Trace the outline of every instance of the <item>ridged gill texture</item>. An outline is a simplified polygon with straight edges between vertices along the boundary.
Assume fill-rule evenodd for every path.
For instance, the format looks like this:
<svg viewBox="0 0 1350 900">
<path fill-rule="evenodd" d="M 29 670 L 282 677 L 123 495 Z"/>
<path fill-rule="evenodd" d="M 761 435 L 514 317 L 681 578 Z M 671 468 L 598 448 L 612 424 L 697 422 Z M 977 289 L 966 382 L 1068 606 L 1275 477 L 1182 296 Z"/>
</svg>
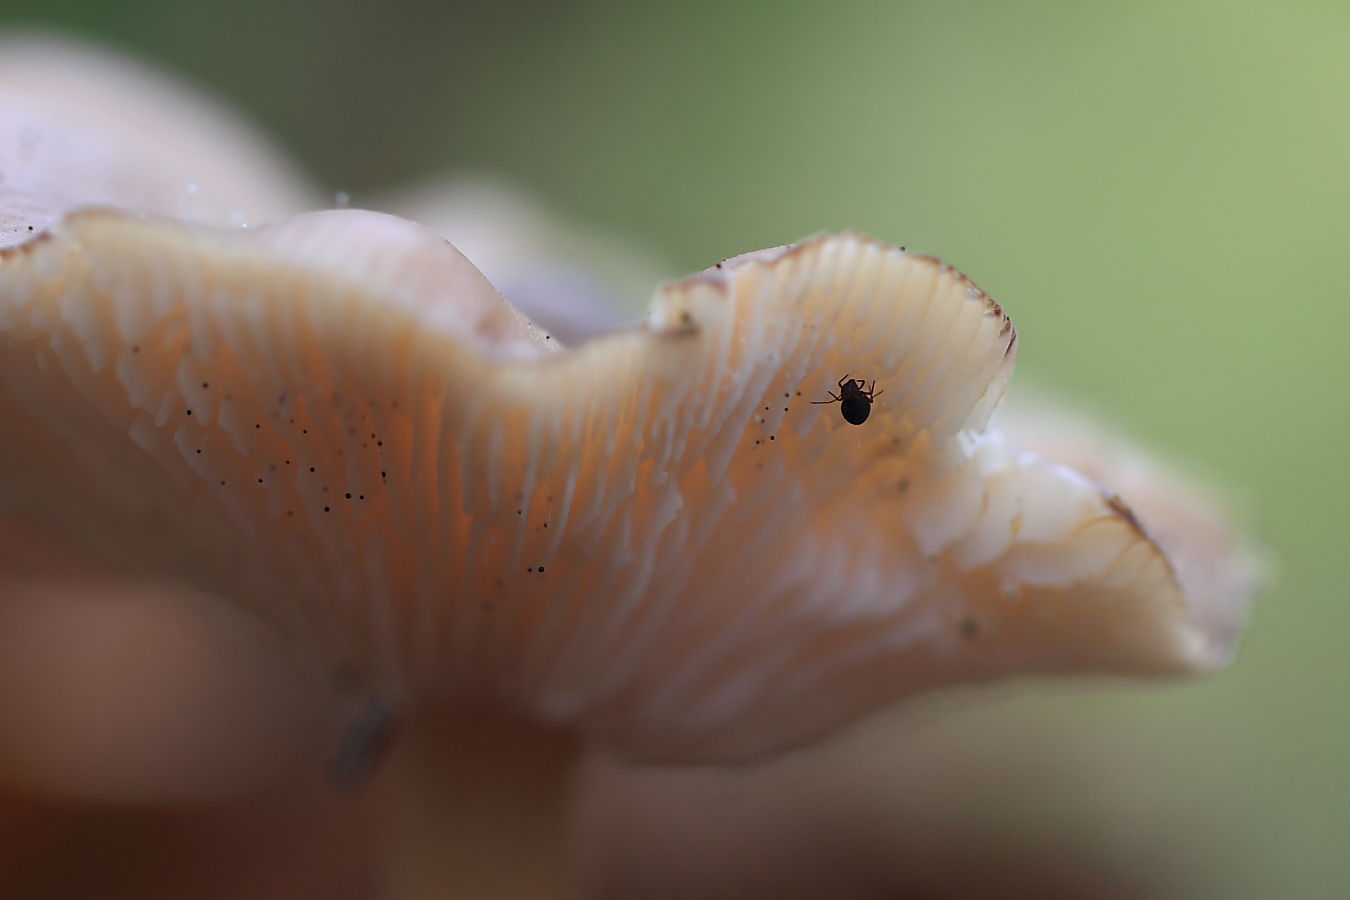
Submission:
<svg viewBox="0 0 1350 900">
<path fill-rule="evenodd" d="M 1014 449 L 986 426 L 1010 375 L 1018 335 L 997 303 L 947 264 L 855 235 L 826 236 L 728 261 L 659 291 L 644 326 L 565 349 L 513 311 L 453 247 L 413 224 L 371 212 L 312 213 L 264 228 L 219 229 L 107 212 L 73 213 L 0 257 L 0 514 L 58 525 L 90 551 L 139 571 L 174 575 L 267 617 L 404 704 L 437 703 L 447 692 L 490 696 L 555 721 L 572 722 L 617 752 L 652 761 L 740 760 L 808 741 L 913 692 L 934 686 L 1032 672 L 1170 673 L 1211 667 L 1226 658 L 1241 602 L 1230 596 L 1188 606 L 1168 559 L 1122 500 L 1075 471 Z M 846 424 L 837 404 L 818 405 L 844 376 L 875 382 L 879 394 L 864 426 Z"/>
</svg>

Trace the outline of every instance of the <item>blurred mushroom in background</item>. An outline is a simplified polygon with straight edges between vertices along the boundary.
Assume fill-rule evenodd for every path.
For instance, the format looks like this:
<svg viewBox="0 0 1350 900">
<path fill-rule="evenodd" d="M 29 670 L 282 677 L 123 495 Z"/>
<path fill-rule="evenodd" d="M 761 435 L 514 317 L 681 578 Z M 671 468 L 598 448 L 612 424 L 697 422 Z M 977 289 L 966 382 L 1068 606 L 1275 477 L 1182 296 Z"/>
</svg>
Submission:
<svg viewBox="0 0 1350 900">
<path fill-rule="evenodd" d="M 90 574 L 73 584 L 63 562 L 23 572 L 27 550 L 0 568 L 7 641 L 34 644 L 1 697 L 3 789 L 16 796 L 14 817 L 44 823 L 50 865 L 74 844 L 70 818 L 125 809 L 133 818 L 203 816 L 203 847 L 225 848 L 254 867 L 221 895 L 546 895 L 585 883 L 603 893 L 605 866 L 589 857 L 578 874 L 571 823 L 575 771 L 583 759 L 658 766 L 766 765 L 927 689 L 1033 673 L 1177 675 L 1220 666 L 1230 655 L 1254 581 L 1248 548 L 1227 532 L 1155 540 L 1155 521 L 1098 480 L 1018 447 L 988 425 L 1009 379 L 1018 335 L 997 302 L 941 261 L 857 235 L 825 236 L 732 258 L 659 291 L 641 326 L 608 332 L 617 305 L 604 301 L 578 308 L 517 274 L 526 255 L 497 251 L 522 308 L 513 307 L 454 245 L 413 222 L 361 209 L 303 213 L 310 191 L 263 141 L 192 95 L 101 53 L 16 38 L 0 49 L 0 521 Z M 372 742 L 394 735 L 388 758 L 362 785 L 341 792 L 323 781 L 325 754 L 343 745 L 344 726 Z M 812 404 L 851 373 L 877 382 L 876 404 L 863 428 Z M 149 883 L 128 868 L 126 850 L 110 872 L 87 863 L 108 894 L 174 893 L 176 872 L 161 867 Z M 316 870 L 269 878 L 278 842 L 308 850 Z M 14 855 L 16 892 L 54 892 L 50 871 Z M 601 808 L 632 773 L 594 762 Z M 620 847 L 623 837 L 592 817 L 584 827 Z M 183 879 L 212 878 L 210 852 Z M 333 833 L 305 834 L 307 817 L 328 821 Z M 270 816 L 281 797 L 295 820 Z M 325 855 L 319 838 L 352 848 Z"/>
<path fill-rule="evenodd" d="M 678 274 L 635 242 L 563 218 L 499 176 L 462 174 L 410 185 L 372 198 L 372 206 L 424 225 L 448 240 L 478 268 L 509 302 L 554 339 L 570 345 L 637 323 L 641 317 L 634 302 L 649 293 L 653 285 Z"/>
</svg>

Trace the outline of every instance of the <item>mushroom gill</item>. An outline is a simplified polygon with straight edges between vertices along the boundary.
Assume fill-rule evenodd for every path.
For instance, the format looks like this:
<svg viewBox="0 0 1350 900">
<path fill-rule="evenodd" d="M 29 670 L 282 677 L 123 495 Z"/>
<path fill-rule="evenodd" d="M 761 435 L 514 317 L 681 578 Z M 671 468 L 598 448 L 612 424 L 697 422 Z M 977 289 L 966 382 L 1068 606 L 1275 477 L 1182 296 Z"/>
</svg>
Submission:
<svg viewBox="0 0 1350 900">
<path fill-rule="evenodd" d="M 168 573 L 275 620 L 406 708 L 439 694 L 497 702 L 582 731 L 625 755 L 660 761 L 741 760 L 809 740 L 916 690 L 948 683 L 1035 671 L 1177 672 L 1210 667 L 1227 655 L 1179 590 L 1171 565 L 1122 500 L 1071 470 L 1016 451 L 986 425 L 1012 369 L 1017 334 L 999 306 L 949 265 L 851 234 L 736 258 L 660 291 L 644 326 L 564 350 L 515 313 L 452 247 L 415 225 L 374 213 L 339 210 L 246 230 L 218 230 L 107 212 L 74 213 L 0 261 L 0 414 L 15 436 L 1 451 L 4 511 L 67 529 L 90 551 L 146 572 Z M 835 407 L 811 405 L 850 372 L 885 389 L 863 428 L 845 424 Z"/>
</svg>

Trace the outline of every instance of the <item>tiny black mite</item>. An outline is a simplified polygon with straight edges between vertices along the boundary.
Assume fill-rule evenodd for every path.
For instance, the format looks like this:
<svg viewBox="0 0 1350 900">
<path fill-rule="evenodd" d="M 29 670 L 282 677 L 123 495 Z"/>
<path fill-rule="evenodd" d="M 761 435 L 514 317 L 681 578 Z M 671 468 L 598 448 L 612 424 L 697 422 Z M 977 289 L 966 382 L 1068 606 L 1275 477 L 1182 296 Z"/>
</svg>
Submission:
<svg viewBox="0 0 1350 900">
<path fill-rule="evenodd" d="M 840 402 L 842 415 L 845 421 L 854 425 L 862 425 L 868 418 L 874 398 L 885 391 L 875 391 L 875 380 L 870 387 L 864 391 L 863 382 L 851 379 L 847 374 L 837 382 L 841 393 L 837 396 L 832 392 L 827 391 L 832 399 L 827 401 L 810 401 L 816 405 Z"/>
</svg>

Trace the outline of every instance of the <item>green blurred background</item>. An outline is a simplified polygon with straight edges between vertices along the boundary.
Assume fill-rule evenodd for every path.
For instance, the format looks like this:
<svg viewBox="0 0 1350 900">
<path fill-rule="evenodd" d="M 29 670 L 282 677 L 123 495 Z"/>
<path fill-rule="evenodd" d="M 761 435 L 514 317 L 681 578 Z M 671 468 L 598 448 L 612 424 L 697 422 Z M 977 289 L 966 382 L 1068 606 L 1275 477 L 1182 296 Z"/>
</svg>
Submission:
<svg viewBox="0 0 1350 900">
<path fill-rule="evenodd" d="M 112 42 L 205 84 L 260 120 L 330 190 L 362 194 L 448 168 L 504 173 L 561 212 L 645 243 L 679 271 L 825 229 L 856 228 L 945 257 L 989 289 L 1012 314 L 1023 336 L 1018 379 L 1048 385 L 1232 489 L 1279 564 L 1278 584 L 1259 601 L 1236 665 L 1212 681 L 1178 688 L 1121 689 L 1035 701 L 1107 734 L 1127 734 L 1178 760 L 1165 793 L 1210 810 L 1220 862 L 1201 890 L 1214 896 L 1330 895 L 1350 887 L 1350 734 L 1344 560 L 1350 469 L 1344 462 L 1350 370 L 1341 347 L 1350 326 L 1347 202 L 1350 192 L 1350 4 L 1205 2 L 862 4 L 546 2 L 346 4 L 244 2 L 207 7 L 166 0 L 47 2 L 41 12 L 0 0 L 4 22 L 51 26 Z"/>
</svg>

